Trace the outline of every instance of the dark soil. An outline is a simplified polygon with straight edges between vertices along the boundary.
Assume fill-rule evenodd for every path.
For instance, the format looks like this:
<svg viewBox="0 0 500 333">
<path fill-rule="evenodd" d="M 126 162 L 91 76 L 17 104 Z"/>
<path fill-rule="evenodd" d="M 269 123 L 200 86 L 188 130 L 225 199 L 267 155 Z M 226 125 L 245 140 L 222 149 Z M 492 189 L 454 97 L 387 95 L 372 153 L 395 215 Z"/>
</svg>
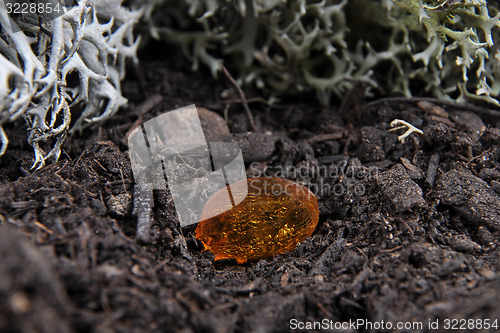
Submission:
<svg viewBox="0 0 500 333">
<path fill-rule="evenodd" d="M 347 322 L 364 319 L 373 323 L 422 322 L 421 329 L 374 329 L 348 326 L 342 332 L 373 331 L 417 332 L 429 331 L 428 322 L 439 320 L 439 331 L 444 331 L 445 319 L 479 319 L 500 320 L 500 114 L 480 109 L 401 99 L 364 104 L 362 100 L 345 100 L 339 113 L 339 107 L 321 108 L 311 96 L 282 101 L 280 107 L 269 107 L 261 102 L 250 103 L 259 131 L 248 136 L 245 114 L 235 92 L 228 100 L 220 97 L 222 91 L 232 87 L 224 77 L 213 79 L 205 72 L 191 73 L 173 57 L 167 62 L 143 60 L 138 71 L 131 70 L 122 87 L 131 104 L 100 128 L 69 137 L 60 160 L 37 171 L 30 170 L 33 156 L 22 123 L 11 124 L 7 130 L 11 143 L 7 152 L 0 160 L 0 332 L 285 332 L 291 330 L 290 320 Z M 194 227 L 180 228 L 168 190 L 154 190 L 154 221 L 148 242 L 135 241 L 137 219 L 132 214 L 134 182 L 129 160 L 126 136 L 131 128 L 166 111 L 194 103 L 223 115 L 228 104 L 229 128 L 243 147 L 249 175 L 257 175 L 266 169 L 268 176 L 284 167 L 303 171 L 285 176 L 316 190 L 320 206 L 320 221 L 313 235 L 291 252 L 239 265 L 230 260 L 214 262 L 212 253 L 202 251 L 202 244 L 194 238 Z M 402 119 L 423 130 L 424 136 L 412 133 L 403 144 L 397 140 L 404 130 L 388 132 L 392 120 Z M 215 137 L 225 131 L 207 120 L 207 136 Z M 259 94 L 247 90 L 249 100 Z M 494 331 L 479 328 L 475 332 Z"/>
</svg>

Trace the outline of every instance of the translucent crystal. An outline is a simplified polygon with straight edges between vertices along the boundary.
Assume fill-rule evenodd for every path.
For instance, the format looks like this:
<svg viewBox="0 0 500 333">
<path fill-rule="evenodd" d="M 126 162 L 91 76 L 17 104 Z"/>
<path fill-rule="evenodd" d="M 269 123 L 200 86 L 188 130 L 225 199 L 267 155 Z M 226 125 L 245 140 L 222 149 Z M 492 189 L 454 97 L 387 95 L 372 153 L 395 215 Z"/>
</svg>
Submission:
<svg viewBox="0 0 500 333">
<path fill-rule="evenodd" d="M 265 178 L 261 177 L 248 179 L 232 184 L 216 193 L 207 201 L 199 224 L 196 230 L 196 237 L 201 240 L 205 248 L 216 254 L 215 260 L 226 259 L 236 259 L 238 263 L 243 263 L 250 259 L 257 259 L 284 253 L 293 249 L 301 242 L 312 234 L 318 222 L 319 216 L 318 202 L 314 194 L 305 187 L 289 180 L 278 178 Z M 228 191 L 231 197 L 237 197 L 248 185 L 248 193 L 243 201 L 233 207 L 227 199 Z M 203 216 L 214 216 L 207 219 Z M 220 214 L 214 214 L 214 210 Z"/>
</svg>

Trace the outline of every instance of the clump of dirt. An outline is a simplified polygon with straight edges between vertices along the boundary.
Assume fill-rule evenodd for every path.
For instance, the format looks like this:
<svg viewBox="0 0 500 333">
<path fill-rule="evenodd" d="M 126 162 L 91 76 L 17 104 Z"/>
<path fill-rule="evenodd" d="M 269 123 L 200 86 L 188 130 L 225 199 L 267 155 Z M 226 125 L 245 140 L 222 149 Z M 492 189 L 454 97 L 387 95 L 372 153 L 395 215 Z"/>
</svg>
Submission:
<svg viewBox="0 0 500 333">
<path fill-rule="evenodd" d="M 59 161 L 38 171 L 29 170 L 32 160 L 31 149 L 25 142 L 18 124 L 9 124 L 10 149 L 0 161 L 0 230 L 0 308 L 0 331 L 18 332 L 56 331 L 61 332 L 162 332 L 166 331 L 247 332 L 289 331 L 292 320 L 346 322 L 353 320 L 424 323 L 411 332 L 429 331 L 427 322 L 455 318 L 500 320 L 500 252 L 499 248 L 500 154 L 500 113 L 482 108 L 399 99 L 361 105 L 353 100 L 344 103 L 353 107 L 338 114 L 336 107 L 322 109 L 306 96 L 270 106 L 258 101 L 250 104 L 259 132 L 246 133 L 248 126 L 237 94 L 224 101 L 218 96 L 231 85 L 223 78 L 214 81 L 206 72 L 190 73 L 154 60 L 142 60 L 142 80 L 132 74 L 122 85 L 130 106 L 101 127 L 70 138 Z M 319 197 L 321 219 L 313 235 L 289 253 L 239 265 L 229 260 L 216 262 L 194 237 L 194 227 L 180 228 L 169 190 L 154 190 L 153 224 L 148 243 L 135 240 L 137 219 L 132 215 L 134 183 L 125 140 L 131 128 L 166 111 L 193 103 L 227 116 L 228 126 L 245 148 L 248 176 L 282 176 L 307 186 Z M 423 130 L 424 135 L 411 134 L 403 144 L 397 137 L 405 131 L 388 132 L 394 119 L 404 120 Z M 220 122 L 207 121 L 205 126 L 216 137 Z M 376 331 L 363 326 L 348 331 Z M 386 331 L 406 331 L 395 327 Z"/>
</svg>

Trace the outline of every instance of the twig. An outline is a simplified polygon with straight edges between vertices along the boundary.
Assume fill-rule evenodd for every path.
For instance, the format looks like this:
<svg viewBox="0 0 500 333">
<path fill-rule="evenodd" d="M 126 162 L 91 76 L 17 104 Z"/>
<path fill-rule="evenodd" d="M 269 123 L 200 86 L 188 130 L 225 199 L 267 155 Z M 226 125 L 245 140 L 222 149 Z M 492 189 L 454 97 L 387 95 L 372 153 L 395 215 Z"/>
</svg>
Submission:
<svg viewBox="0 0 500 333">
<path fill-rule="evenodd" d="M 138 119 L 132 124 L 127 132 L 124 137 L 124 140 L 127 141 L 129 136 L 132 132 L 132 131 L 143 123 L 143 116 L 156 106 L 163 102 L 163 98 L 161 95 L 157 94 L 149 97 L 142 103 L 136 107 L 133 113 L 137 115 L 138 115 Z"/>
<path fill-rule="evenodd" d="M 314 143 L 326 141 L 331 140 L 335 140 L 339 139 L 343 137 L 343 132 L 338 132 L 334 133 L 322 134 L 316 135 L 306 140 L 306 142 L 310 143 Z"/>
<path fill-rule="evenodd" d="M 124 189 L 126 194 L 130 196 L 130 195 L 127 190 L 125 184 L 125 182 L 122 170 L 120 167 L 120 173 L 123 186 L 123 190 Z"/>
<path fill-rule="evenodd" d="M 427 102 L 454 107 L 458 109 L 466 110 L 478 113 L 480 113 L 492 116 L 500 116 L 500 110 L 490 109 L 482 107 L 475 105 L 463 104 L 444 100 L 440 100 L 436 98 L 428 97 L 392 97 L 388 98 L 383 98 L 367 103 L 361 106 L 364 108 L 370 107 L 385 103 L 397 103 L 420 102 Z"/>
<path fill-rule="evenodd" d="M 221 64 L 221 68 L 226 76 L 236 89 L 237 90 L 239 94 L 244 108 L 246 113 L 247 118 L 253 131 L 256 132 L 257 130 L 252 114 L 249 107 L 245 96 L 243 91 L 240 86 L 230 74 L 227 70 L 223 64 Z"/>
<path fill-rule="evenodd" d="M 136 239 L 141 242 L 145 243 L 148 242 L 150 233 L 151 226 L 153 222 L 152 218 L 153 198 L 153 189 L 151 184 L 139 184 L 134 187 L 133 211 L 133 215 L 137 217 L 137 222 Z"/>
<path fill-rule="evenodd" d="M 438 153 L 434 153 L 436 154 L 433 154 L 428 164 L 428 167 L 426 177 L 426 183 L 429 184 L 431 188 L 432 188 L 436 177 L 439 164 L 440 156 Z"/>
<path fill-rule="evenodd" d="M 34 221 L 36 222 L 34 224 L 41 229 L 50 234 L 54 234 L 54 231 L 53 231 L 38 221 Z"/>
<path fill-rule="evenodd" d="M 125 184 L 131 184 L 133 181 L 130 179 L 122 179 L 113 181 L 109 182 L 106 182 L 106 185 L 109 186 L 121 185 L 126 186 Z M 128 192 L 127 193 L 128 195 Z"/>
<path fill-rule="evenodd" d="M 271 102 L 261 97 L 253 97 L 246 99 L 246 100 L 248 104 L 255 103 L 261 103 L 274 109 L 282 109 L 287 110 L 291 108 L 292 107 L 305 107 L 309 105 L 305 103 L 282 104 L 277 104 L 273 102 Z M 230 99 L 218 102 L 221 104 L 225 104 L 242 103 L 242 100 L 238 98 L 233 98 L 235 99 Z"/>
<path fill-rule="evenodd" d="M 149 96 L 146 100 L 136 107 L 133 113 L 138 115 L 141 116 L 145 115 L 147 113 L 156 106 L 163 102 L 164 99 L 162 95 L 158 94 L 154 94 L 156 95 Z"/>
</svg>

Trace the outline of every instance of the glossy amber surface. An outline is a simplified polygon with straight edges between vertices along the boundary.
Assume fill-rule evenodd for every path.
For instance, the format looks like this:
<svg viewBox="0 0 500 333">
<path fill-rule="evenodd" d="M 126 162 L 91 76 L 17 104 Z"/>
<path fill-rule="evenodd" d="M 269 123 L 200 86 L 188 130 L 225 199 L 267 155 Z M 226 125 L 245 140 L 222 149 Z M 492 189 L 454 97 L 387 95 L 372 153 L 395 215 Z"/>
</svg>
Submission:
<svg viewBox="0 0 500 333">
<path fill-rule="evenodd" d="M 196 229 L 196 237 L 201 240 L 205 248 L 216 254 L 215 260 L 226 259 L 236 259 L 238 263 L 243 263 L 250 259 L 257 259 L 287 252 L 295 248 L 297 244 L 312 234 L 319 220 L 319 213 L 318 202 L 314 194 L 305 187 L 292 181 L 280 178 L 269 178 L 259 177 L 241 181 L 231 185 L 219 191 L 210 198 L 205 205 L 201 220 Z M 234 198 L 243 197 L 244 193 L 245 181 L 248 185 L 248 193 L 240 203 L 235 206 L 227 203 L 227 196 L 228 190 Z"/>
</svg>

